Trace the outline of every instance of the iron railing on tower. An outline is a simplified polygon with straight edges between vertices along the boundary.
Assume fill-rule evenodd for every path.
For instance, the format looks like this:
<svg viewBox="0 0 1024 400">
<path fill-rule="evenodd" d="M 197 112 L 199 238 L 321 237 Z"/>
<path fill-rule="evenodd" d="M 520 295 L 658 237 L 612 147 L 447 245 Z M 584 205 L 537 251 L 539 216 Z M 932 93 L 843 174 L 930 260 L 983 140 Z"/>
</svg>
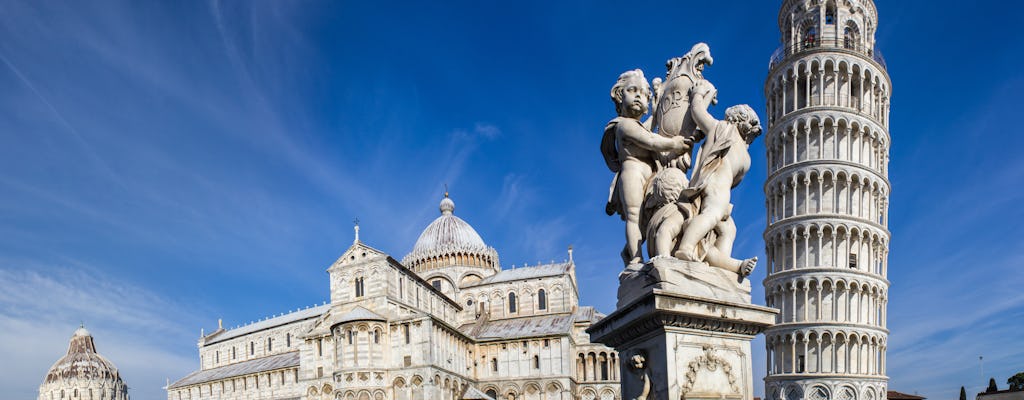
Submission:
<svg viewBox="0 0 1024 400">
<path fill-rule="evenodd" d="M 819 36 L 809 36 L 792 43 L 785 44 L 776 49 L 770 59 L 769 70 L 772 70 L 777 65 L 786 57 L 800 52 L 813 50 L 822 48 L 842 49 L 869 55 L 873 60 L 887 70 L 887 66 L 884 58 L 878 47 L 869 48 L 858 40 L 848 37 L 832 35 L 821 35 Z"/>
</svg>

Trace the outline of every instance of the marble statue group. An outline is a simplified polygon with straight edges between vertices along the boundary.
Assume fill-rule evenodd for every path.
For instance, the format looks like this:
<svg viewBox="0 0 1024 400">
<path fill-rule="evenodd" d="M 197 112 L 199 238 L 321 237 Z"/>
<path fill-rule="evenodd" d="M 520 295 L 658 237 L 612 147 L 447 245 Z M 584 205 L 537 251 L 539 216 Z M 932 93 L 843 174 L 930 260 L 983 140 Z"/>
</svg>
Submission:
<svg viewBox="0 0 1024 400">
<path fill-rule="evenodd" d="M 644 244 L 651 259 L 668 258 L 702 263 L 736 273 L 740 279 L 750 275 L 758 258 L 736 259 L 731 255 L 737 229 L 731 215 L 730 193 L 750 168 L 749 146 L 761 133 L 760 121 L 752 108 L 746 105 L 737 105 L 726 109 L 724 120 L 717 120 L 708 111 L 709 106 L 717 103 L 717 88 L 703 77 L 703 69 L 713 63 L 709 47 L 699 42 L 686 55 L 668 60 L 666 80 L 655 78 L 652 87 L 639 69 L 627 71 L 621 74 L 610 91 L 618 116 L 607 124 L 600 148 L 608 167 L 615 174 L 610 190 L 606 211 L 610 215 L 619 214 L 625 222 L 626 243 L 621 255 L 628 269 L 636 270 L 643 262 Z M 695 158 L 692 151 L 700 145 Z"/>
</svg>

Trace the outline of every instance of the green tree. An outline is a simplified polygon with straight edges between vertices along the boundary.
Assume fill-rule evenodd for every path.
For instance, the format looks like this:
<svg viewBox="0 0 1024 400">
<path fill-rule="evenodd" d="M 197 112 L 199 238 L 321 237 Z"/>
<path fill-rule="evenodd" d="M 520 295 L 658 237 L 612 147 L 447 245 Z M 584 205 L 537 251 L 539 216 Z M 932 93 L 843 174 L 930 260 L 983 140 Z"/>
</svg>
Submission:
<svg viewBox="0 0 1024 400">
<path fill-rule="evenodd" d="M 1024 390 L 1024 372 L 1019 372 L 1008 379 L 1007 382 L 1010 386 L 1009 389 L 1017 391 Z"/>
<path fill-rule="evenodd" d="M 967 400 L 966 391 L 965 392 L 965 387 L 962 386 L 960 392 L 959 400 Z"/>
<path fill-rule="evenodd" d="M 990 380 L 987 390 L 986 388 L 986 393 L 994 392 L 998 391 L 998 389 L 995 381 L 994 378 L 990 378 Z"/>
</svg>

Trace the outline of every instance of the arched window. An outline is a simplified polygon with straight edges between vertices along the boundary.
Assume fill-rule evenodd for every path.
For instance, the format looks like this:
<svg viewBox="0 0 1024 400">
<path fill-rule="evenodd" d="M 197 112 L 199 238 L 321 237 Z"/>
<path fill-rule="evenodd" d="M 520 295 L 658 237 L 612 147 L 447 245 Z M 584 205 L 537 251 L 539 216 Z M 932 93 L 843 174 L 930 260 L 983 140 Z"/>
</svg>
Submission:
<svg viewBox="0 0 1024 400">
<path fill-rule="evenodd" d="M 290 333 L 287 333 L 286 336 L 286 347 L 290 347 L 291 343 L 291 340 Z"/>
<path fill-rule="evenodd" d="M 254 355 L 254 342 L 250 342 L 250 355 Z"/>
<path fill-rule="evenodd" d="M 360 277 L 359 277 L 354 280 L 355 297 L 361 297 L 365 295 L 364 280 L 364 278 Z"/>
<path fill-rule="evenodd" d="M 232 347 L 231 352 L 232 355 L 231 356 L 232 359 L 236 359 L 236 348 L 234 347 Z"/>
<path fill-rule="evenodd" d="M 497 399 L 497 392 L 493 389 L 489 389 L 484 393 L 488 396 L 493 399 Z"/>
<path fill-rule="evenodd" d="M 508 296 L 508 308 L 510 313 L 516 313 L 517 311 L 516 297 L 515 293 L 509 293 Z"/>
<path fill-rule="evenodd" d="M 267 341 L 267 350 L 268 352 L 272 351 L 273 347 L 273 340 L 272 338 L 268 338 Z"/>
<path fill-rule="evenodd" d="M 547 309 L 547 305 L 546 292 L 543 288 L 538 291 L 538 309 L 541 310 L 545 310 Z"/>
<path fill-rule="evenodd" d="M 844 48 L 854 50 L 859 47 L 859 29 L 854 22 L 851 21 L 847 23 L 845 29 L 844 27 L 843 40 Z"/>
<path fill-rule="evenodd" d="M 818 34 L 817 31 L 817 26 L 812 25 L 806 27 L 804 31 L 803 43 L 805 48 L 810 48 L 817 47 Z"/>
<path fill-rule="evenodd" d="M 380 331 L 376 330 L 375 330 L 373 334 L 373 339 L 375 344 L 379 344 L 380 342 Z"/>
<path fill-rule="evenodd" d="M 829 25 L 834 25 L 836 18 L 836 6 L 834 1 L 829 1 L 826 8 L 825 19 L 825 23 Z"/>
<path fill-rule="evenodd" d="M 540 369 L 540 360 L 539 355 L 534 355 L 533 360 L 535 370 L 536 369 Z"/>
<path fill-rule="evenodd" d="M 491 363 L 492 371 L 494 372 L 498 372 L 498 361 L 496 358 L 492 358 Z"/>
</svg>

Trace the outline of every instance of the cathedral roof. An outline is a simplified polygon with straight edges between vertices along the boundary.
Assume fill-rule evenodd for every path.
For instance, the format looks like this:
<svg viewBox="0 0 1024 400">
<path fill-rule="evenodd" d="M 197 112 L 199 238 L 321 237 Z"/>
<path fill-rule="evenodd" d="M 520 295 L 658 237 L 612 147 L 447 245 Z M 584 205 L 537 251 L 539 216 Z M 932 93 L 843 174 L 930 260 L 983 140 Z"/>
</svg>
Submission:
<svg viewBox="0 0 1024 400">
<path fill-rule="evenodd" d="M 464 393 L 460 398 L 462 400 L 494 400 L 494 399 L 473 386 L 467 386 L 467 387 Z"/>
<path fill-rule="evenodd" d="M 91 379 L 113 381 L 121 381 L 117 368 L 109 361 L 97 352 L 91 333 L 82 326 L 76 330 L 70 340 L 69 347 L 66 355 L 53 364 L 46 376 L 44 383 L 50 383 L 66 379 Z"/>
<path fill-rule="evenodd" d="M 403 259 L 402 264 L 416 271 L 422 271 L 425 267 L 424 262 L 433 262 L 430 269 L 457 265 L 486 267 L 492 269 L 497 269 L 497 254 L 495 250 L 487 245 L 473 227 L 465 221 L 454 215 L 455 205 L 446 193 L 439 206 L 441 215 L 428 225 L 419 237 L 410 253 Z"/>
<path fill-rule="evenodd" d="M 268 356 L 215 368 L 195 371 L 167 387 L 171 389 L 239 376 L 248 375 L 271 371 L 286 368 L 298 367 L 300 359 L 298 350 L 291 352 Z"/>
<path fill-rule="evenodd" d="M 475 250 L 479 251 L 486 250 L 487 246 L 474 228 L 453 213 L 455 208 L 454 202 L 447 196 L 440 203 L 441 216 L 436 219 L 421 233 L 410 254 L 422 253 L 437 249 Z"/>
<path fill-rule="evenodd" d="M 460 327 L 459 330 L 479 340 L 492 340 L 521 339 L 570 333 L 575 318 L 574 314 L 557 314 L 551 315 L 497 320 L 466 324 Z"/>
<path fill-rule="evenodd" d="M 367 309 L 357 305 L 354 309 L 342 315 L 332 322 L 332 324 L 337 324 L 358 321 L 386 321 L 386 318 Z"/>
<path fill-rule="evenodd" d="M 259 331 L 283 325 L 302 320 L 318 317 L 324 314 L 330 307 L 330 305 L 321 305 L 300 310 L 276 317 L 268 319 L 230 330 L 216 332 L 204 338 L 207 345 L 224 341 Z"/>
<path fill-rule="evenodd" d="M 571 262 L 565 262 L 561 263 L 557 263 L 534 266 L 509 269 L 502 270 L 496 274 L 486 278 L 471 286 L 476 286 L 494 283 L 506 282 L 527 279 L 538 278 L 563 275 L 568 272 L 571 266 Z"/>
</svg>

